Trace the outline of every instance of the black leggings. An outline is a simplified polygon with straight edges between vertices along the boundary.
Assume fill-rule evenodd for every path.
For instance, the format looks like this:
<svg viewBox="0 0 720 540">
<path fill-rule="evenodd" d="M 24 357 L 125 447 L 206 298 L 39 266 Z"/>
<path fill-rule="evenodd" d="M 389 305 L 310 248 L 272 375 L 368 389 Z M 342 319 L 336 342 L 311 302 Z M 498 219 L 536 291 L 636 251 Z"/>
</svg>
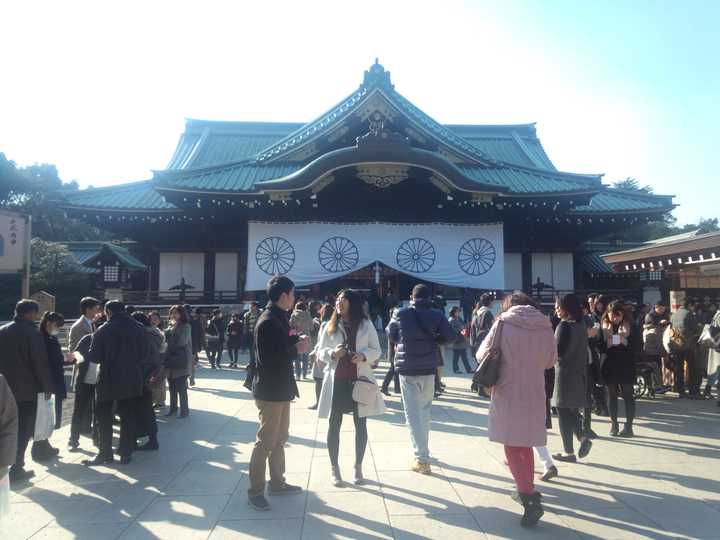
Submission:
<svg viewBox="0 0 720 540">
<path fill-rule="evenodd" d="M 572 438 L 577 437 L 579 441 L 582 437 L 582 423 L 578 409 L 570 408 L 558 407 L 557 410 L 559 421 L 560 432 L 565 453 L 570 454 L 574 454 L 574 442 Z"/>
<path fill-rule="evenodd" d="M 635 401 L 632 384 L 622 384 L 618 385 L 612 384 L 607 384 L 608 396 L 608 405 L 611 419 L 613 423 L 617 423 L 618 415 L 618 396 L 621 395 L 625 403 L 626 417 L 626 423 L 631 426 L 635 416 Z"/>
<path fill-rule="evenodd" d="M 358 465 L 362 463 L 368 440 L 367 425 L 367 418 L 359 418 L 357 403 L 352 400 L 352 383 L 349 381 L 341 381 L 335 380 L 333 388 L 333 398 L 331 411 L 329 421 L 329 426 L 327 438 L 327 442 L 331 465 L 337 468 L 338 464 L 340 431 L 343 419 L 344 412 L 349 412 L 351 406 L 355 427 L 355 451 L 356 457 L 355 464 Z"/>
</svg>

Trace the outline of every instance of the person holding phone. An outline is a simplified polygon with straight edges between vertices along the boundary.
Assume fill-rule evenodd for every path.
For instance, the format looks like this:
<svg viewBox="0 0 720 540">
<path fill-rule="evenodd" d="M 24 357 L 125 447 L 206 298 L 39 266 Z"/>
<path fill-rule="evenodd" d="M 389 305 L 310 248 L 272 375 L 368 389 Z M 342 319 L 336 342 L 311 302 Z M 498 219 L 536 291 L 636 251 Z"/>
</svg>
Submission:
<svg viewBox="0 0 720 540">
<path fill-rule="evenodd" d="M 367 425 L 367 417 L 382 414 L 386 408 L 378 391 L 374 404 L 369 405 L 359 404 L 353 399 L 353 385 L 361 378 L 375 383 L 374 366 L 382 353 L 377 332 L 363 308 L 363 298 L 356 290 L 344 289 L 337 296 L 335 309 L 329 322 L 323 326 L 319 336 L 316 351 L 317 357 L 326 364 L 322 390 L 320 396 L 318 410 L 318 418 L 329 418 L 327 442 L 331 465 L 331 472 L 334 485 L 340 487 L 343 483 L 338 462 L 340 430 L 344 414 L 352 414 L 355 426 L 355 452 L 354 483 L 358 485 L 364 483 L 362 464 L 368 440 Z"/>
<path fill-rule="evenodd" d="M 267 283 L 266 291 L 269 301 L 264 312 L 260 316 L 254 330 L 254 344 L 256 356 L 251 386 L 259 416 L 259 427 L 249 466 L 248 504 L 257 511 L 270 511 L 270 505 L 265 497 L 266 477 L 266 465 L 270 467 L 270 485 L 268 491 L 270 495 L 290 495 L 302 493 L 302 487 L 288 484 L 285 479 L 285 460 L 284 447 L 289 438 L 290 404 L 299 394 L 297 384 L 293 375 L 293 360 L 298 353 L 306 353 L 309 349 L 309 335 L 298 335 L 290 329 L 288 313 L 295 305 L 294 282 L 285 276 L 274 276 Z"/>
<path fill-rule="evenodd" d="M 603 339 L 601 345 L 607 355 L 602 367 L 603 379 L 607 387 L 609 411 L 612 423 L 610 436 L 630 437 L 634 435 L 632 426 L 635 414 L 635 402 L 633 387 L 636 375 L 635 373 L 634 356 L 630 347 L 631 322 L 625 306 L 619 301 L 614 301 L 608 306 L 601 323 Z M 621 393 L 626 411 L 626 422 L 622 431 L 619 430 L 618 417 L 618 397 Z"/>
</svg>

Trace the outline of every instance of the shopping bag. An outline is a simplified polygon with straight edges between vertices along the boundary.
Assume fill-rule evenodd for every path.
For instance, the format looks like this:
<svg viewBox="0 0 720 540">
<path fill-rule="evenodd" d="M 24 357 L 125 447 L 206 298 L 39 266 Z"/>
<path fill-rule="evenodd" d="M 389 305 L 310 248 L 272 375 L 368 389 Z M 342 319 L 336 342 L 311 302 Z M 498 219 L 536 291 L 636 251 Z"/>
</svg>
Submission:
<svg viewBox="0 0 720 540">
<path fill-rule="evenodd" d="M 9 474 L 6 473 L 0 480 L 0 522 L 4 518 L 8 516 L 10 512 L 10 493 Z"/>
<path fill-rule="evenodd" d="M 37 411 L 33 439 L 36 441 L 48 439 L 51 435 L 55 425 L 55 402 L 54 395 L 51 395 L 50 399 L 46 399 L 44 393 L 39 393 L 37 397 Z"/>
</svg>

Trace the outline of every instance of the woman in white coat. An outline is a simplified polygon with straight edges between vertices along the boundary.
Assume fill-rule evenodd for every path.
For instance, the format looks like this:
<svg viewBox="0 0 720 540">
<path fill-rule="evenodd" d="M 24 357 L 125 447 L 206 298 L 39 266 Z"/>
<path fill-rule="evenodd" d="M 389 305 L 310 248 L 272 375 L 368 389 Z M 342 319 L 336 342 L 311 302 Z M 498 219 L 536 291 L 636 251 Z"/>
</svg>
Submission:
<svg viewBox="0 0 720 540">
<path fill-rule="evenodd" d="M 381 349 L 376 330 L 363 310 L 363 299 L 357 291 L 347 289 L 339 292 L 332 318 L 320 331 L 316 348 L 316 356 L 326 364 L 318 409 L 318 418 L 329 418 L 327 441 L 332 469 L 333 482 L 337 487 L 343 484 L 338 462 L 339 448 L 339 436 L 343 415 L 352 413 L 355 426 L 355 449 L 356 453 L 354 479 L 356 484 L 363 484 L 362 463 L 367 444 L 367 417 L 382 414 L 385 409 L 384 402 L 376 383 L 373 369 L 381 355 Z M 356 384 L 371 384 L 363 390 L 370 390 L 371 399 L 363 399 L 364 403 L 358 403 L 353 398 L 353 387 L 359 379 L 363 381 Z"/>
</svg>

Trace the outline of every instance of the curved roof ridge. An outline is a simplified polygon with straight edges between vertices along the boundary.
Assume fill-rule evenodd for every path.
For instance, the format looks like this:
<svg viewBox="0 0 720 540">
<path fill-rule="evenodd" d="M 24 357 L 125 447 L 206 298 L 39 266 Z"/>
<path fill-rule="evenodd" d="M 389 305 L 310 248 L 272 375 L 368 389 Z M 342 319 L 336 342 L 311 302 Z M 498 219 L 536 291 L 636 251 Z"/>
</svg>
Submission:
<svg viewBox="0 0 720 540">
<path fill-rule="evenodd" d="M 89 186 L 83 189 L 71 192 L 67 191 L 62 191 L 64 194 L 81 193 L 92 191 L 92 192 L 108 190 L 119 191 L 139 188 L 144 186 L 147 184 L 152 185 L 153 179 L 146 179 L 144 180 L 139 180 L 106 186 Z"/>
<path fill-rule="evenodd" d="M 175 178 L 181 178 L 184 176 L 192 176 L 209 172 L 213 172 L 245 165 L 260 166 L 254 158 L 250 157 L 239 160 L 235 160 L 227 162 L 201 166 L 202 167 L 177 169 L 163 169 L 153 170 L 154 176 L 152 180 L 154 180 L 159 176 L 167 176 Z"/>
<path fill-rule="evenodd" d="M 621 194 L 633 197 L 642 198 L 655 198 L 659 197 L 666 198 L 674 198 L 676 195 L 659 194 L 651 192 L 647 192 L 643 190 L 633 190 L 614 187 L 610 185 L 603 185 L 604 188 Z"/>
<path fill-rule="evenodd" d="M 271 157 L 287 147 L 287 143 L 303 135 L 303 133 L 310 135 L 311 130 L 313 135 L 319 134 L 318 131 L 324 131 L 337 116 L 342 116 L 351 110 L 361 100 L 368 95 L 369 89 L 362 85 L 355 91 L 315 119 L 305 124 L 300 128 L 294 131 L 255 155 L 255 160 L 262 161 Z"/>
</svg>

